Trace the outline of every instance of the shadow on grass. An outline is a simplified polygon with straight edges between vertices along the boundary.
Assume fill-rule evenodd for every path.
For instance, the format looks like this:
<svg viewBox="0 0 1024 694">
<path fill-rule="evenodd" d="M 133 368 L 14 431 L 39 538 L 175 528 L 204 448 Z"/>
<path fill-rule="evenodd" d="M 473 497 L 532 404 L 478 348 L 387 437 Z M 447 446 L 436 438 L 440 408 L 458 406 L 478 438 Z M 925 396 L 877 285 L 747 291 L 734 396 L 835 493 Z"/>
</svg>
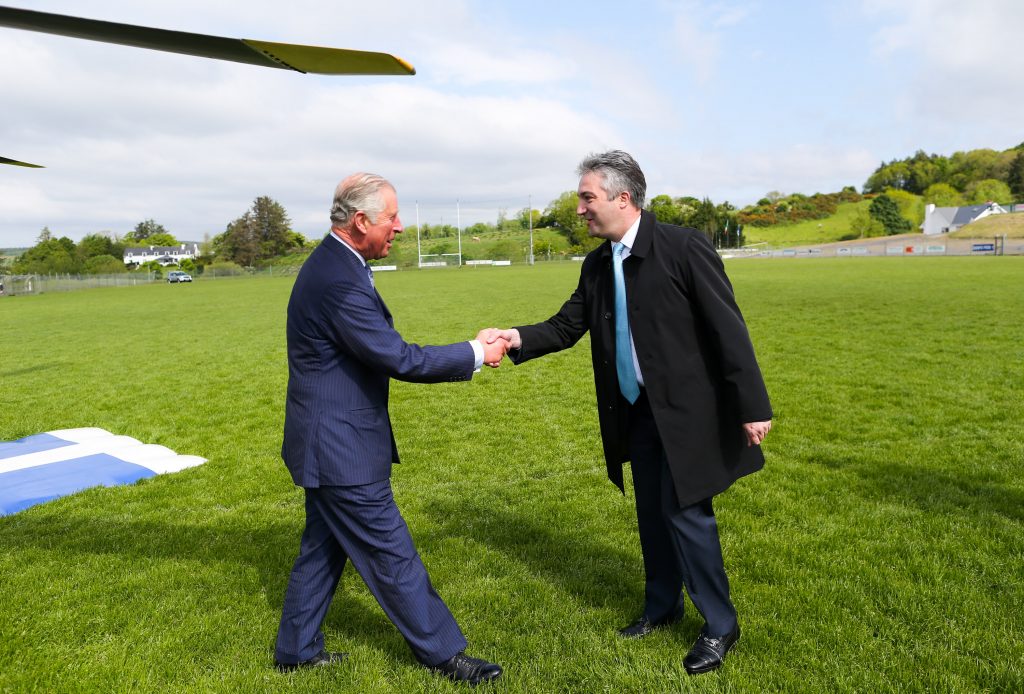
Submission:
<svg viewBox="0 0 1024 694">
<path fill-rule="evenodd" d="M 934 512 L 953 512 L 981 517 L 996 514 L 1016 522 L 1024 522 L 1024 493 L 993 480 L 985 479 L 967 472 L 955 475 L 929 468 L 927 463 L 914 461 L 879 463 L 851 453 L 846 455 L 833 455 L 810 461 L 834 470 L 848 471 L 857 474 L 863 482 L 862 492 L 869 497 L 895 499 L 912 504 L 923 510 Z"/>
<path fill-rule="evenodd" d="M 28 367 L 1 372 L 0 373 L 0 377 L 14 377 L 61 367 L 63 364 L 59 362 L 51 362 L 53 363 L 41 364 Z"/>
<path fill-rule="evenodd" d="M 486 517 L 487 523 L 475 523 L 467 534 L 466 519 L 471 513 L 465 499 L 433 500 L 425 509 L 444 535 L 451 537 L 467 536 L 528 567 L 532 573 L 591 607 L 611 607 L 628 619 L 639 613 L 643 606 L 643 579 L 639 572 L 639 550 L 632 552 L 586 532 L 579 527 L 567 524 L 564 518 L 554 519 L 535 509 L 525 508 L 515 511 L 492 507 L 482 510 L 479 517 Z"/>
<path fill-rule="evenodd" d="M 1019 523 L 1024 521 L 1024 493 L 993 481 L 980 479 L 969 474 L 954 475 L 930 470 L 923 466 L 916 467 L 912 464 L 889 463 L 856 469 L 871 493 L 891 498 L 901 499 L 927 511 L 969 513 L 978 516 L 997 514 Z"/>
</svg>

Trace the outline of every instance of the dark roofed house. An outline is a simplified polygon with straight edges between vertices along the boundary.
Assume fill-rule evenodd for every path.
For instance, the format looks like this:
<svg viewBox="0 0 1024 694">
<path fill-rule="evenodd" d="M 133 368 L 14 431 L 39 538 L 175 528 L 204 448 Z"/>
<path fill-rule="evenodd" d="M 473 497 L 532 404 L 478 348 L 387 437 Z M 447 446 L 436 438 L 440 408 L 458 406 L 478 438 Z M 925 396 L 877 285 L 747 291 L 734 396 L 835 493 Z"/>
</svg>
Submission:
<svg viewBox="0 0 1024 694">
<path fill-rule="evenodd" d="M 1008 211 L 996 203 L 992 202 L 984 204 L 960 207 L 937 207 L 933 204 L 926 205 L 925 219 L 921 226 L 923 233 L 927 235 L 935 235 L 953 232 L 970 223 L 992 214 L 1004 214 Z"/>
<path fill-rule="evenodd" d="M 177 265 L 185 258 L 195 259 L 200 254 L 198 243 L 183 243 L 178 246 L 151 246 L 143 248 L 126 248 L 123 257 L 125 265 L 137 265 L 156 260 L 161 266 Z"/>
</svg>

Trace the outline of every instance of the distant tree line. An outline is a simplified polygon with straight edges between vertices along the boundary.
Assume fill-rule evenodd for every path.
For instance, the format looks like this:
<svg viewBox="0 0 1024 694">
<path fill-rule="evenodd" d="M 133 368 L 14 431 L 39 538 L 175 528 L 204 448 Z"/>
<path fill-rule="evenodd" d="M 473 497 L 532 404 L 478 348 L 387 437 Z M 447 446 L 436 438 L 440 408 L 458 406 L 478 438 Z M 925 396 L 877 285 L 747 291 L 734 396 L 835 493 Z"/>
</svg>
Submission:
<svg viewBox="0 0 1024 694">
<path fill-rule="evenodd" d="M 109 232 L 99 232 L 87 235 L 76 243 L 66 236 L 56 237 L 47 226 L 40 232 L 35 245 L 13 260 L 0 265 L 0 271 L 21 274 L 109 274 L 136 271 L 154 272 L 159 276 L 164 269 L 154 260 L 136 267 L 124 264 L 124 253 L 127 248 L 172 247 L 180 245 L 179 240 L 161 224 L 152 219 L 146 219 L 122 236 Z M 203 243 L 201 255 L 196 259 L 185 258 L 178 263 L 181 270 L 202 273 L 205 267 L 216 264 L 229 271 L 252 267 L 303 248 L 308 244 L 304 236 L 291 230 L 291 223 L 283 206 L 266 196 L 261 196 L 238 218 L 228 224 L 224 232 Z"/>
<path fill-rule="evenodd" d="M 956 206 L 990 202 L 1007 203 L 1017 200 L 1024 200 L 1024 142 L 1013 148 L 1002 151 L 979 149 L 955 153 L 950 156 L 928 154 L 921 150 L 909 157 L 882 163 L 869 177 L 864 186 L 864 193 L 881 193 L 891 189 L 899 190 L 922 196 L 925 203 L 933 203 L 939 206 Z"/>
<path fill-rule="evenodd" d="M 151 219 L 137 223 L 133 230 L 122 236 L 108 232 L 99 232 L 86 235 L 77 244 L 66 236 L 56 237 L 47 226 L 40 232 L 35 245 L 13 260 L 8 267 L 0 269 L 18 274 L 111 274 L 128 272 L 133 270 L 123 262 L 125 248 L 159 246 L 165 247 L 176 246 L 180 243 L 164 226 Z M 159 270 L 159 266 L 154 261 L 141 268 L 148 271 Z M 183 264 L 182 269 L 195 270 L 195 264 L 189 260 Z"/>
<path fill-rule="evenodd" d="M 947 206 L 1024 200 L 1024 143 L 1007 150 L 978 149 L 946 156 L 917 151 L 913 156 L 881 164 L 864 183 L 862 194 L 850 185 L 835 193 L 804 195 L 773 192 L 739 211 L 727 201 L 716 205 L 707 197 L 656 195 L 645 206 L 660 222 L 699 229 L 718 247 L 736 247 L 744 244 L 743 226 L 763 227 L 831 217 L 841 204 L 872 198 L 870 208 L 856 212 L 851 223 L 851 238 L 906 233 L 923 220 L 925 203 Z M 12 261 L 0 259 L 0 271 L 22 274 L 104 274 L 140 270 L 161 272 L 155 261 L 136 269 L 123 263 L 124 249 L 135 246 L 176 246 L 179 242 L 162 224 L 147 218 L 122 237 L 105 231 L 87 235 L 77 244 L 65 236 L 57 237 L 45 227 L 34 246 Z M 268 196 L 259 196 L 241 216 L 230 222 L 222 232 L 203 244 L 203 253 L 194 261 L 182 260 L 181 269 L 200 273 L 213 264 L 232 272 L 263 265 L 290 254 L 308 250 L 311 242 L 293 229 L 285 208 Z M 461 234 L 476 239 L 534 228 L 553 228 L 566 238 L 569 254 L 583 254 L 601 243 L 588 235 L 585 222 L 576 214 L 577 192 L 570 189 L 551 201 L 542 211 L 525 207 L 510 217 L 502 208 L 494 224 L 480 221 L 461 230 Z M 419 231 L 424 253 L 455 253 L 460 229 L 450 224 L 422 224 Z M 492 249 L 492 253 L 511 255 L 517 246 L 510 241 Z M 535 253 L 551 252 L 550 244 L 536 242 Z M 415 235 L 417 227 L 407 228 Z"/>
</svg>

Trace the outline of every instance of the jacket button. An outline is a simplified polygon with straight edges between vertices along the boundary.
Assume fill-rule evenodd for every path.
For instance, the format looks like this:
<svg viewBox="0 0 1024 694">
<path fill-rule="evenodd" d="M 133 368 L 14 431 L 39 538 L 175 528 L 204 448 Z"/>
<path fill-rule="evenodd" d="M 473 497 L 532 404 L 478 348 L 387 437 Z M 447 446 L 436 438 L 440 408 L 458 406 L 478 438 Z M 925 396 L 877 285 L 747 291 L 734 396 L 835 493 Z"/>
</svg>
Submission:
<svg viewBox="0 0 1024 694">
<path fill-rule="evenodd" d="M 612 316 L 611 312 L 607 312 L 603 315 L 606 320 L 610 320 Z"/>
</svg>

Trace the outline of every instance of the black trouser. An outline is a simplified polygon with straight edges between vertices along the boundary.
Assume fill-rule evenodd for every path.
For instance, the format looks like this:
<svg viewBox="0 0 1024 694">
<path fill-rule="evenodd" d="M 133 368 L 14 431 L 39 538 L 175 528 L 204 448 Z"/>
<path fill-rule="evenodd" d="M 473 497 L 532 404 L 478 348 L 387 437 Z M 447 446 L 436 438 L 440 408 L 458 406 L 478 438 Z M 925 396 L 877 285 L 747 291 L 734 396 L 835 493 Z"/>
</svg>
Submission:
<svg viewBox="0 0 1024 694">
<path fill-rule="evenodd" d="M 672 477 L 645 390 L 641 390 L 640 398 L 630 408 L 629 449 L 634 485 L 639 531 L 645 570 L 645 615 L 654 622 L 669 617 L 679 606 L 683 584 L 691 600 L 707 622 L 709 636 L 720 636 L 730 632 L 736 624 L 736 612 L 729 596 L 729 583 L 725 572 L 719 536 L 711 498 L 683 507 L 679 506 Z"/>
</svg>

